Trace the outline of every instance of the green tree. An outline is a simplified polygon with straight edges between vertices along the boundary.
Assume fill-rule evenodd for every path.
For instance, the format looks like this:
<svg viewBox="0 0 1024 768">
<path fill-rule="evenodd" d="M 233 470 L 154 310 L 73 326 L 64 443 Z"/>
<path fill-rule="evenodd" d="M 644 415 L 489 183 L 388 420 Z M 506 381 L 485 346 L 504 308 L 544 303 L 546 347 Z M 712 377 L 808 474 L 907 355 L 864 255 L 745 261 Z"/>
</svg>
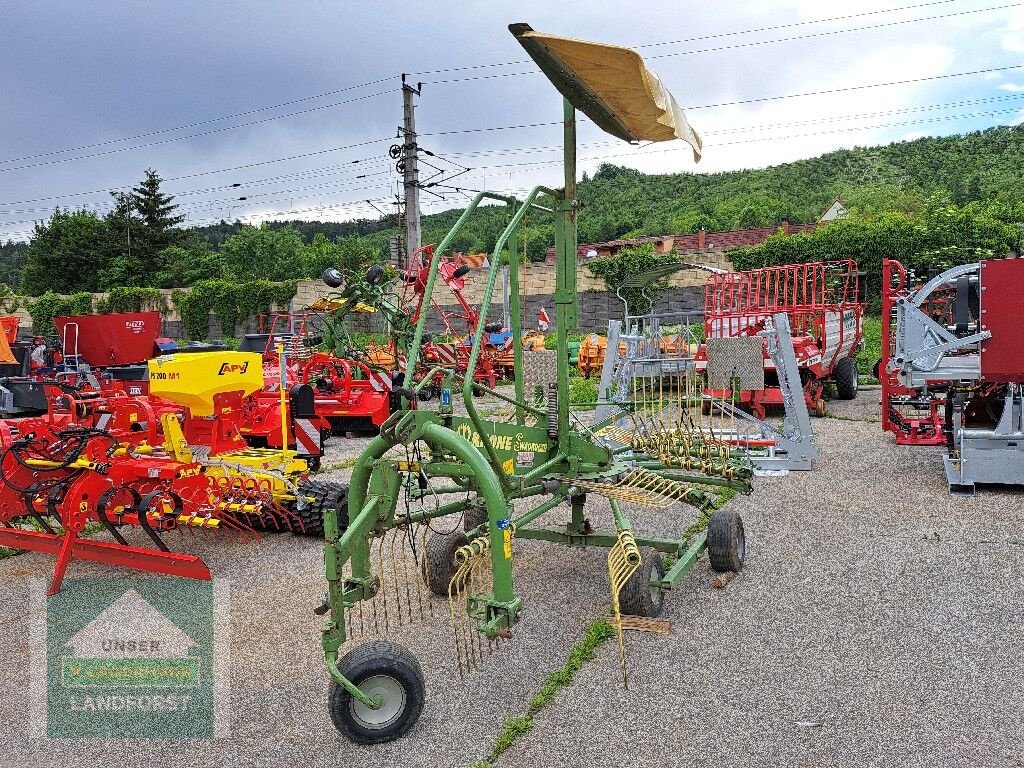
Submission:
<svg viewBox="0 0 1024 768">
<path fill-rule="evenodd" d="M 238 280 L 245 280 L 261 278 L 276 281 L 292 279 L 302 276 L 305 271 L 305 246 L 301 236 L 294 228 L 274 229 L 263 223 L 259 228 L 244 225 L 239 232 L 226 239 L 222 247 L 224 262 L 228 275 Z"/>
<path fill-rule="evenodd" d="M 160 186 L 163 180 L 152 168 L 146 170 L 143 181 L 132 189 L 131 198 L 134 210 L 138 213 L 146 229 L 146 236 L 153 247 L 166 247 L 180 240 L 181 232 L 175 228 L 185 220 L 184 216 L 174 214 L 178 207 L 173 201 L 173 197 L 162 192 Z"/>
<path fill-rule="evenodd" d="M 302 276 L 311 277 L 319 277 L 327 268 L 336 267 L 346 276 L 361 276 L 371 264 L 380 261 L 379 249 L 366 239 L 353 235 L 346 237 L 340 237 L 332 244 L 322 232 L 316 234 L 311 244 L 306 247 L 304 265 Z"/>
<path fill-rule="evenodd" d="M 108 259 L 104 247 L 107 231 L 106 223 L 93 213 L 84 210 L 68 211 L 57 208 L 48 222 L 36 224 L 29 246 L 25 265 L 21 273 L 21 289 L 27 295 L 38 296 L 50 290 L 64 294 L 99 290 L 99 274 Z"/>
<path fill-rule="evenodd" d="M 165 248 L 158 255 L 158 261 L 164 268 L 154 276 L 158 287 L 171 288 L 189 287 L 200 281 L 222 277 L 224 270 L 224 263 L 222 253 L 211 251 L 206 242 L 198 238 Z"/>
</svg>

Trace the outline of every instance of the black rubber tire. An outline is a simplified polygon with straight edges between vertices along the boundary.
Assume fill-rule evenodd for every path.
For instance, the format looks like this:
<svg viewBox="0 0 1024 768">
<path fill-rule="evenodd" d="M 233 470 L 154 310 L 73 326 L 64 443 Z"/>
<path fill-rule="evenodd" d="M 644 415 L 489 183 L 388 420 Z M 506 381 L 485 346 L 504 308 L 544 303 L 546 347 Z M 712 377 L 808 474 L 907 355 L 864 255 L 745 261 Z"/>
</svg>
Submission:
<svg viewBox="0 0 1024 768">
<path fill-rule="evenodd" d="M 302 530 L 294 530 L 297 535 L 324 538 L 324 509 L 337 509 L 338 515 L 339 533 L 347 529 L 348 517 L 348 486 L 336 483 L 310 480 L 300 484 L 299 489 L 303 495 L 316 497 L 313 502 L 301 509 L 297 504 L 291 504 L 291 511 L 302 521 Z"/>
<path fill-rule="evenodd" d="M 746 552 L 745 537 L 742 519 L 735 511 L 722 509 L 715 512 L 710 521 L 707 536 L 709 561 L 712 568 L 718 572 L 739 572 L 743 566 Z"/>
<path fill-rule="evenodd" d="M 664 605 L 664 591 L 651 586 L 652 576 L 660 580 L 666 574 L 661 553 L 653 549 L 642 551 L 642 559 L 638 568 L 622 587 L 619 597 L 620 613 L 627 615 L 652 618 L 660 615 Z"/>
<path fill-rule="evenodd" d="M 425 583 L 433 594 L 443 597 L 447 597 L 450 583 L 457 569 L 455 561 L 455 553 L 461 547 L 469 543 L 462 529 L 448 532 L 433 532 L 429 534 L 426 542 L 425 555 L 422 561 L 421 572 Z"/>
<path fill-rule="evenodd" d="M 473 530 L 488 521 L 487 510 L 474 506 L 467 508 L 463 514 L 464 530 L 467 532 Z"/>
<path fill-rule="evenodd" d="M 859 386 L 859 374 L 856 359 L 847 357 L 839 360 L 835 367 L 834 374 L 837 396 L 840 400 L 851 400 L 857 397 Z"/>
<path fill-rule="evenodd" d="M 359 686 L 373 678 L 401 688 L 402 697 L 399 709 L 384 723 L 371 723 L 361 719 L 373 711 L 365 708 L 342 686 L 331 680 L 328 695 L 328 708 L 333 724 L 340 733 L 357 744 L 370 744 L 390 742 L 407 733 L 418 720 L 422 712 L 426 694 L 424 675 L 416 657 L 402 646 L 382 639 L 355 647 L 339 660 L 338 667 L 342 675 Z M 366 693 L 373 695 L 373 684 Z M 389 706 L 385 698 L 384 709 Z"/>
</svg>

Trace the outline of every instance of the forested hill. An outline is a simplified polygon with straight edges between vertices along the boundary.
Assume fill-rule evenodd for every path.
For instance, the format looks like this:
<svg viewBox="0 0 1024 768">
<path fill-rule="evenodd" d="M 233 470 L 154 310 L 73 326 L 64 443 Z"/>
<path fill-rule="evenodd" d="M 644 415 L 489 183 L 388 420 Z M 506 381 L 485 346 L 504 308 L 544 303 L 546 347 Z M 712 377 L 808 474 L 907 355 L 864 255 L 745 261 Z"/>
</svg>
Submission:
<svg viewBox="0 0 1024 768">
<path fill-rule="evenodd" d="M 1024 125 L 994 128 L 970 134 L 917 140 L 832 152 L 818 157 L 761 169 L 709 174 L 691 173 L 652 175 L 613 165 L 603 165 L 591 179 L 584 176 L 578 191 L 583 207 L 579 217 L 580 242 L 600 242 L 623 237 L 692 233 L 703 227 L 710 231 L 773 226 L 785 218 L 796 224 L 815 221 L 837 196 L 857 215 L 870 216 L 889 211 L 919 214 L 931 197 L 961 206 L 973 201 L 1002 201 L 1013 207 L 1024 206 Z M 456 250 L 489 250 L 506 216 L 500 208 L 476 216 L 455 243 Z M 551 221 L 531 214 L 526 248 L 531 259 L 538 260 L 554 239 Z M 462 212 L 456 209 L 424 218 L 424 241 L 437 242 Z"/>
<path fill-rule="evenodd" d="M 786 216 L 794 223 L 812 222 L 839 196 L 855 213 L 874 214 L 889 210 L 917 212 L 929 195 L 938 194 L 957 206 L 975 200 L 1024 201 L 1024 126 L 994 128 L 961 136 L 920 139 L 881 146 L 836 151 L 814 158 L 762 169 L 713 174 L 681 174 L 650 176 L 606 166 L 580 190 L 585 206 L 580 225 L 580 240 L 596 242 L 635 232 L 639 234 L 681 234 L 699 229 L 720 230 L 774 225 Z"/>
<path fill-rule="evenodd" d="M 814 221 L 839 196 L 852 212 L 851 224 L 869 225 L 879 247 L 890 251 L 885 228 L 874 227 L 874 221 L 895 215 L 929 228 L 907 253 L 924 257 L 954 246 L 969 255 L 965 248 L 980 248 L 998 255 L 1019 248 L 1020 224 L 1024 224 L 1024 126 L 994 128 L 976 133 L 836 151 L 814 158 L 761 169 L 709 174 L 695 173 L 652 175 L 608 164 L 580 182 L 579 241 L 598 242 L 619 238 L 774 226 L 786 219 L 796 224 Z M 131 252 L 127 251 L 124 208 L 116 208 L 103 219 L 88 211 L 59 211 L 37 229 L 30 243 L 0 243 L 0 282 L 21 293 L 96 291 L 125 285 L 183 287 L 205 279 L 237 280 L 258 277 L 276 280 L 317 276 L 325 265 L 364 263 L 386 255 L 388 235 L 397 233 L 393 217 L 345 222 L 281 221 L 256 229 L 231 221 L 204 228 L 181 229 L 172 196 L 160 191 L 160 177 L 153 170 L 136 190 L 131 222 Z M 510 215 L 506 206 L 486 206 L 475 214 L 451 244 L 452 250 L 468 252 L 490 251 Z M 520 246 L 530 260 L 541 261 L 555 237 L 551 214 L 530 211 Z M 456 208 L 423 218 L 423 243 L 438 243 L 463 211 Z M 948 209 L 939 217 L 936 212 L 949 204 L 966 217 L 959 233 L 938 227 L 939 220 L 951 220 Z"/>
</svg>

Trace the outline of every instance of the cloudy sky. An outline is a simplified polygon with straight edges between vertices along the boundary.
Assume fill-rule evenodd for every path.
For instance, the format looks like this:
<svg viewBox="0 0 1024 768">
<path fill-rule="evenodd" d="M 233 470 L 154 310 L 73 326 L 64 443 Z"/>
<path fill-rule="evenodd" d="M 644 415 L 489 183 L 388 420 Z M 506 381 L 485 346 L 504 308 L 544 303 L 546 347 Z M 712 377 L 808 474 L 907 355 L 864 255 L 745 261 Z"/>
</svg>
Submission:
<svg viewBox="0 0 1024 768">
<path fill-rule="evenodd" d="M 160 4 L 138 0 L 0 0 L 3 54 L 0 58 L 0 238 L 22 239 L 57 206 L 108 210 L 111 190 L 129 188 L 152 166 L 194 225 L 235 217 L 254 223 L 267 218 L 341 219 L 379 216 L 371 205 L 390 212 L 399 179 L 387 154 L 401 119 L 400 73 L 423 85 L 417 108 L 418 128 L 446 199 L 423 194 L 426 212 L 455 207 L 466 200 L 458 189 L 520 190 L 539 183 L 560 186 L 560 99 L 506 30 L 509 23 L 524 21 L 545 32 L 636 47 L 672 92 L 705 142 L 705 157 L 697 167 L 683 144 L 632 147 L 583 124 L 579 132 L 581 171 L 608 161 L 652 172 L 709 172 L 766 166 L 849 147 L 967 131 L 1024 121 L 1024 4 L 985 0 L 862 0 L 853 3 L 788 0 L 530 2 L 375 2 L 184 0 Z"/>
</svg>

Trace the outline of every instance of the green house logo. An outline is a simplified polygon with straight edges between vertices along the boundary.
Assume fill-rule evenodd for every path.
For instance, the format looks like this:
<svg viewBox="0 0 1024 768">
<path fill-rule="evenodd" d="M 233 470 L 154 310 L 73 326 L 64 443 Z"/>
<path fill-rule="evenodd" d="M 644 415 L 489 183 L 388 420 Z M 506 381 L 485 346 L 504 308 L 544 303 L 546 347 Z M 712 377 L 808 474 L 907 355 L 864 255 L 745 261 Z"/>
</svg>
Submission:
<svg viewBox="0 0 1024 768">
<path fill-rule="evenodd" d="M 111 579 L 87 578 L 69 579 L 61 592 L 45 601 L 46 693 L 45 732 L 49 738 L 125 738 L 200 739 L 226 733 L 230 694 L 227 688 L 226 663 L 215 668 L 215 615 L 230 616 L 228 606 L 218 603 L 216 613 L 212 582 L 155 577 Z M 226 635 L 216 642 L 227 644 Z M 226 701 L 224 708 L 214 705 Z"/>
<path fill-rule="evenodd" d="M 157 610 L 134 589 L 129 589 L 90 623 L 78 632 L 65 644 L 73 653 L 61 659 L 63 686 L 74 688 L 92 687 L 109 688 L 132 687 L 157 688 L 194 688 L 200 684 L 199 657 L 190 657 L 189 650 L 196 645 L 179 627 Z"/>
</svg>

